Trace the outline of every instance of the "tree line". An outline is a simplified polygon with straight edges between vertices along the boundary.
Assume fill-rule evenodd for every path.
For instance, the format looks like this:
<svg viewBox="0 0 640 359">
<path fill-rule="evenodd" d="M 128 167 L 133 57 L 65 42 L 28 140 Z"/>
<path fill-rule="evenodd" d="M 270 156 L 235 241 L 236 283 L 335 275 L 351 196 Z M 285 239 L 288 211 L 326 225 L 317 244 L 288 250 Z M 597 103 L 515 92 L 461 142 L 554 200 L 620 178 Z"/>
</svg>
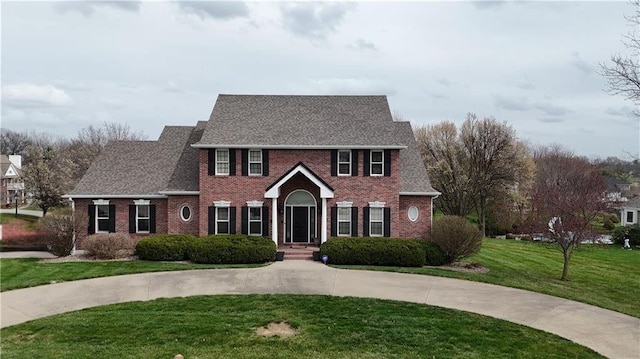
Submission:
<svg viewBox="0 0 640 359">
<path fill-rule="evenodd" d="M 80 129 L 75 137 L 69 139 L 56 137 L 46 133 L 40 133 L 27 131 L 21 132 L 3 128 L 0 132 L 0 153 L 8 155 L 21 155 L 23 159 L 22 179 L 25 183 L 26 189 L 33 197 L 45 215 L 50 208 L 64 205 L 63 195 L 73 189 L 108 142 L 122 140 L 140 140 L 146 137 L 142 132 L 134 132 L 127 124 L 105 122 L 98 126 L 93 125 Z"/>
</svg>

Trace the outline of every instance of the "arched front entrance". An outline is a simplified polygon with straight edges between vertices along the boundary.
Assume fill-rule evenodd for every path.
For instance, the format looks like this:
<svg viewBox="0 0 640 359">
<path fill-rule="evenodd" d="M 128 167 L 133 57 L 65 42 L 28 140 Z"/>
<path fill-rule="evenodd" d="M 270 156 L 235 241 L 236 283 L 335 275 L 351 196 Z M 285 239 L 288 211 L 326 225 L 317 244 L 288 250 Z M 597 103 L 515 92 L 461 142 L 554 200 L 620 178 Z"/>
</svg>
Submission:
<svg viewBox="0 0 640 359">
<path fill-rule="evenodd" d="M 305 190 L 295 190 L 288 195 L 285 200 L 284 239 L 284 243 L 314 243 L 317 236 L 317 227 L 316 222 L 317 204 L 313 195 Z"/>
</svg>

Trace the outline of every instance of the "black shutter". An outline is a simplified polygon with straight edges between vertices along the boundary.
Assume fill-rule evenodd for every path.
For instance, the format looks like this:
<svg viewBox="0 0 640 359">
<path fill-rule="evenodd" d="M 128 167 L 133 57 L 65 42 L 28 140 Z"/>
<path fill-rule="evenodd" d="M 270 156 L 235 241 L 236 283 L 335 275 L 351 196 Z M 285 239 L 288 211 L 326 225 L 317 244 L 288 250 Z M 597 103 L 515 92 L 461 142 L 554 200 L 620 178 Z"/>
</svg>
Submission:
<svg viewBox="0 0 640 359">
<path fill-rule="evenodd" d="M 384 176 L 390 176 L 391 174 L 391 150 L 387 149 L 388 150 L 384 150 Z"/>
<path fill-rule="evenodd" d="M 95 234 L 96 230 L 95 226 L 96 206 L 97 205 L 89 204 L 88 207 L 88 216 L 89 220 L 88 227 L 88 234 Z"/>
<path fill-rule="evenodd" d="M 390 221 L 391 219 L 390 213 L 390 209 L 389 207 L 385 207 L 383 213 L 384 211 L 384 231 L 383 236 L 386 237 L 390 237 L 391 235 Z"/>
<path fill-rule="evenodd" d="M 241 209 L 241 233 L 245 235 L 249 234 L 248 229 L 249 225 L 248 220 L 248 207 L 244 205 Z"/>
<path fill-rule="evenodd" d="M 262 166 L 263 176 L 269 176 L 269 150 L 265 149 L 263 149 L 262 152 Z M 264 232 L 263 230 L 263 234 L 264 236 Z"/>
<path fill-rule="evenodd" d="M 364 150 L 364 159 L 363 168 L 364 176 L 370 176 L 370 150 Z"/>
<path fill-rule="evenodd" d="M 208 209 L 208 234 L 210 235 L 215 234 L 215 207 L 213 206 L 209 206 Z"/>
<path fill-rule="evenodd" d="M 358 150 L 352 150 L 351 153 L 351 175 L 354 176 L 358 176 Z"/>
<path fill-rule="evenodd" d="M 229 234 L 236 234 L 236 207 L 229 207 Z"/>
<path fill-rule="evenodd" d="M 358 235 L 358 208 L 356 207 L 352 207 L 351 210 L 351 236 L 353 237 L 357 237 Z"/>
<path fill-rule="evenodd" d="M 229 149 L 229 175 L 231 176 L 235 176 L 236 174 L 236 150 L 234 149 Z"/>
<path fill-rule="evenodd" d="M 268 236 L 269 220 L 269 216 L 268 207 L 263 205 L 262 210 L 262 236 L 264 237 Z"/>
<path fill-rule="evenodd" d="M 338 233 L 337 229 L 338 225 L 337 216 L 337 207 L 335 206 L 333 207 L 331 207 L 331 235 L 332 237 L 336 237 Z"/>
<path fill-rule="evenodd" d="M 136 205 L 130 204 L 129 207 L 129 233 L 136 233 Z"/>
<path fill-rule="evenodd" d="M 215 149 L 209 149 L 208 152 L 208 175 L 210 176 L 215 175 Z"/>
<path fill-rule="evenodd" d="M 242 172 L 242 176 L 248 176 L 249 172 L 248 173 L 249 166 L 248 149 L 242 149 L 241 152 L 241 162 Z"/>
<path fill-rule="evenodd" d="M 338 156 L 338 150 L 331 150 L 331 176 L 337 176 L 337 172 L 338 162 L 337 164 Z"/>
<path fill-rule="evenodd" d="M 149 219 L 150 223 L 150 227 L 149 229 L 150 233 L 156 233 L 156 205 L 150 205 L 149 209 L 150 211 L 149 215 L 150 217 Z"/>
<path fill-rule="evenodd" d="M 369 229 L 370 217 L 369 219 L 370 213 L 370 208 L 368 207 L 364 207 L 363 210 L 363 235 L 364 237 L 368 237 L 370 235 L 369 233 Z"/>
<path fill-rule="evenodd" d="M 112 233 L 116 232 L 116 206 L 114 205 L 109 205 L 109 232 Z"/>
</svg>

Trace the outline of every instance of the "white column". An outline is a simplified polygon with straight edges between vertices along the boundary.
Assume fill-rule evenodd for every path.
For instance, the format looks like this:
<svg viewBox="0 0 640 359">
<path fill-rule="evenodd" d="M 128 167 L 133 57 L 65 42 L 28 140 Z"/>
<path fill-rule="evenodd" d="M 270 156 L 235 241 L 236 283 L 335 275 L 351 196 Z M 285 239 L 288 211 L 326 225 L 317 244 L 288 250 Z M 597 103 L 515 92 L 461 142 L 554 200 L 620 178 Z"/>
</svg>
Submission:
<svg viewBox="0 0 640 359">
<path fill-rule="evenodd" d="M 322 200 L 322 207 L 321 228 L 321 243 L 325 243 L 327 240 L 327 199 L 323 197 Z"/>
<path fill-rule="evenodd" d="M 72 214 L 72 218 L 74 223 L 76 222 L 76 214 L 75 203 L 73 199 L 72 198 L 68 198 L 71 203 Z M 76 231 L 74 227 L 72 236 L 73 246 L 71 253 L 71 255 L 75 255 L 76 253 Z"/>
<path fill-rule="evenodd" d="M 277 202 L 277 198 L 273 198 L 272 201 L 272 239 L 276 245 L 277 248 L 278 242 L 278 213 Z"/>
</svg>

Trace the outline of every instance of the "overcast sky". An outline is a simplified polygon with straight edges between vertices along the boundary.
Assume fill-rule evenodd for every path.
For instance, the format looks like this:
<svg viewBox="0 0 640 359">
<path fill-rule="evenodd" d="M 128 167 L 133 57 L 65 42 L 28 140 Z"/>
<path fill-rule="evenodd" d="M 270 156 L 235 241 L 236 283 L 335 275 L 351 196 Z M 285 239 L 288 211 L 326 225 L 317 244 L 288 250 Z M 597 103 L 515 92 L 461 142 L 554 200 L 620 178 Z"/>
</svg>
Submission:
<svg viewBox="0 0 640 359">
<path fill-rule="evenodd" d="M 218 94 L 387 94 L 392 110 L 414 124 L 435 124 L 447 119 L 460 125 L 469 111 L 481 117 L 492 116 L 513 126 L 520 138 L 535 144 L 561 143 L 578 154 L 593 157 L 619 156 L 628 159 L 627 153 L 640 153 L 640 119 L 631 116 L 633 103 L 605 93 L 606 81 L 599 73 L 598 62 L 608 62 L 611 54 L 625 51 L 621 36 L 630 30 L 623 18 L 634 10 L 627 2 L 351 2 L 347 3 L 223 2 L 1 2 L 2 38 L 2 127 L 17 131 L 34 130 L 72 138 L 80 128 L 106 121 L 128 123 L 134 131 L 143 131 L 149 139 L 156 139 L 165 125 L 191 125 L 208 118 Z"/>
</svg>

